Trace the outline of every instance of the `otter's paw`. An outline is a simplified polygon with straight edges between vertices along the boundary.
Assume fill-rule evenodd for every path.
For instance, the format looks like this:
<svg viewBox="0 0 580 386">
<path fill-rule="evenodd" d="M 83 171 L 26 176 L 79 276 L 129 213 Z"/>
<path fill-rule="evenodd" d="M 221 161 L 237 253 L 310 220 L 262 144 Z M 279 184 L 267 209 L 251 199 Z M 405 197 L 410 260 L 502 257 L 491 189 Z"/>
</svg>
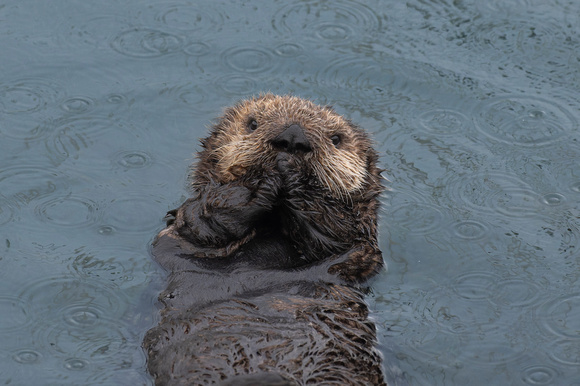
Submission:
<svg viewBox="0 0 580 386">
<path fill-rule="evenodd" d="M 352 249 L 340 256 L 340 262 L 331 266 L 328 271 L 331 274 L 335 274 L 345 281 L 352 283 L 361 283 L 377 273 L 384 265 L 381 252 L 377 249 L 368 245 L 365 246 L 359 246 Z"/>
</svg>

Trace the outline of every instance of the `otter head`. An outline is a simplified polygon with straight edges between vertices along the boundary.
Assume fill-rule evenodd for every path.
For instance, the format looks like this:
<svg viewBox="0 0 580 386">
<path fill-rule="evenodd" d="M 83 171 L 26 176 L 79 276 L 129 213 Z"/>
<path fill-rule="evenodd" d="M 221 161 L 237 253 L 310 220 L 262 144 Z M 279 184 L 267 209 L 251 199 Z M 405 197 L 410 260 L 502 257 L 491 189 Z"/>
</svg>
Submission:
<svg viewBox="0 0 580 386">
<path fill-rule="evenodd" d="M 210 179 L 223 183 L 254 177 L 270 171 L 280 171 L 282 162 L 286 166 L 281 169 L 300 169 L 301 175 L 306 175 L 330 196 L 338 199 L 347 197 L 351 198 L 366 189 L 371 178 L 376 185 L 379 171 L 376 167 L 377 156 L 366 133 L 328 107 L 323 107 L 298 97 L 268 94 L 242 101 L 233 107 L 227 109 L 224 114 L 212 128 L 210 136 L 202 141 L 203 150 L 199 154 L 200 161 L 197 166 L 193 178 L 193 187 L 205 185 Z"/>
</svg>

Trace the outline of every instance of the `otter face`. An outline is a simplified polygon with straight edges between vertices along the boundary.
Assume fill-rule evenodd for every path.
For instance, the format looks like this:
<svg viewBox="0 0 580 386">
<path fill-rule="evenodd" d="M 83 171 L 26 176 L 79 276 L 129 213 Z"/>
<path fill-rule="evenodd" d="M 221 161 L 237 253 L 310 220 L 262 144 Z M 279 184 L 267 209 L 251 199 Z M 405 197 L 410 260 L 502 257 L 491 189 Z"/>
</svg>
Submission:
<svg viewBox="0 0 580 386">
<path fill-rule="evenodd" d="M 201 160 L 195 173 L 194 185 L 205 183 L 208 175 L 222 183 L 228 183 L 254 173 L 259 164 L 262 173 L 276 170 L 280 155 L 304 169 L 333 197 L 350 197 L 363 189 L 369 174 L 369 168 L 374 168 L 376 154 L 366 133 L 339 115 L 330 108 L 319 106 L 309 101 L 296 97 L 267 94 L 259 97 L 243 101 L 233 107 L 229 108 L 212 129 L 211 135 L 201 142 L 204 148 L 199 156 Z"/>
</svg>

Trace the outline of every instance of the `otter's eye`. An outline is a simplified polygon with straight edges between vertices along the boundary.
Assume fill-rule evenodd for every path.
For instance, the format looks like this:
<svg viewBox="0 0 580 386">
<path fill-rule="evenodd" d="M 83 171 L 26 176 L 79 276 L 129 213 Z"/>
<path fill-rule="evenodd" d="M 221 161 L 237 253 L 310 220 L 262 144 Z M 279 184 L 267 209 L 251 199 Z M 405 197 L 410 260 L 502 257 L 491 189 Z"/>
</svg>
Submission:
<svg viewBox="0 0 580 386">
<path fill-rule="evenodd" d="M 335 147 L 339 145 L 341 142 L 341 137 L 338 135 L 332 135 L 330 139 Z"/>
<path fill-rule="evenodd" d="M 258 124 L 256 120 L 254 119 L 250 119 L 248 122 L 248 128 L 250 131 L 254 131 L 258 128 Z"/>
</svg>

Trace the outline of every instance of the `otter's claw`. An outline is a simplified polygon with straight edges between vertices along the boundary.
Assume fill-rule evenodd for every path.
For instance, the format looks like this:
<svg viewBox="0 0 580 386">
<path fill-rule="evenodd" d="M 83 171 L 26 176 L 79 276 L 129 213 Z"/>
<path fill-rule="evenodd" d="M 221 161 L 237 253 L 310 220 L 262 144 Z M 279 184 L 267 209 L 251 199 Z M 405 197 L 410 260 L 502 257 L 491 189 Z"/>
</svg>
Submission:
<svg viewBox="0 0 580 386">
<path fill-rule="evenodd" d="M 166 221 L 166 226 L 170 226 L 171 225 L 175 222 L 177 213 L 177 209 L 173 209 L 173 210 L 168 211 L 163 219 Z"/>
</svg>

